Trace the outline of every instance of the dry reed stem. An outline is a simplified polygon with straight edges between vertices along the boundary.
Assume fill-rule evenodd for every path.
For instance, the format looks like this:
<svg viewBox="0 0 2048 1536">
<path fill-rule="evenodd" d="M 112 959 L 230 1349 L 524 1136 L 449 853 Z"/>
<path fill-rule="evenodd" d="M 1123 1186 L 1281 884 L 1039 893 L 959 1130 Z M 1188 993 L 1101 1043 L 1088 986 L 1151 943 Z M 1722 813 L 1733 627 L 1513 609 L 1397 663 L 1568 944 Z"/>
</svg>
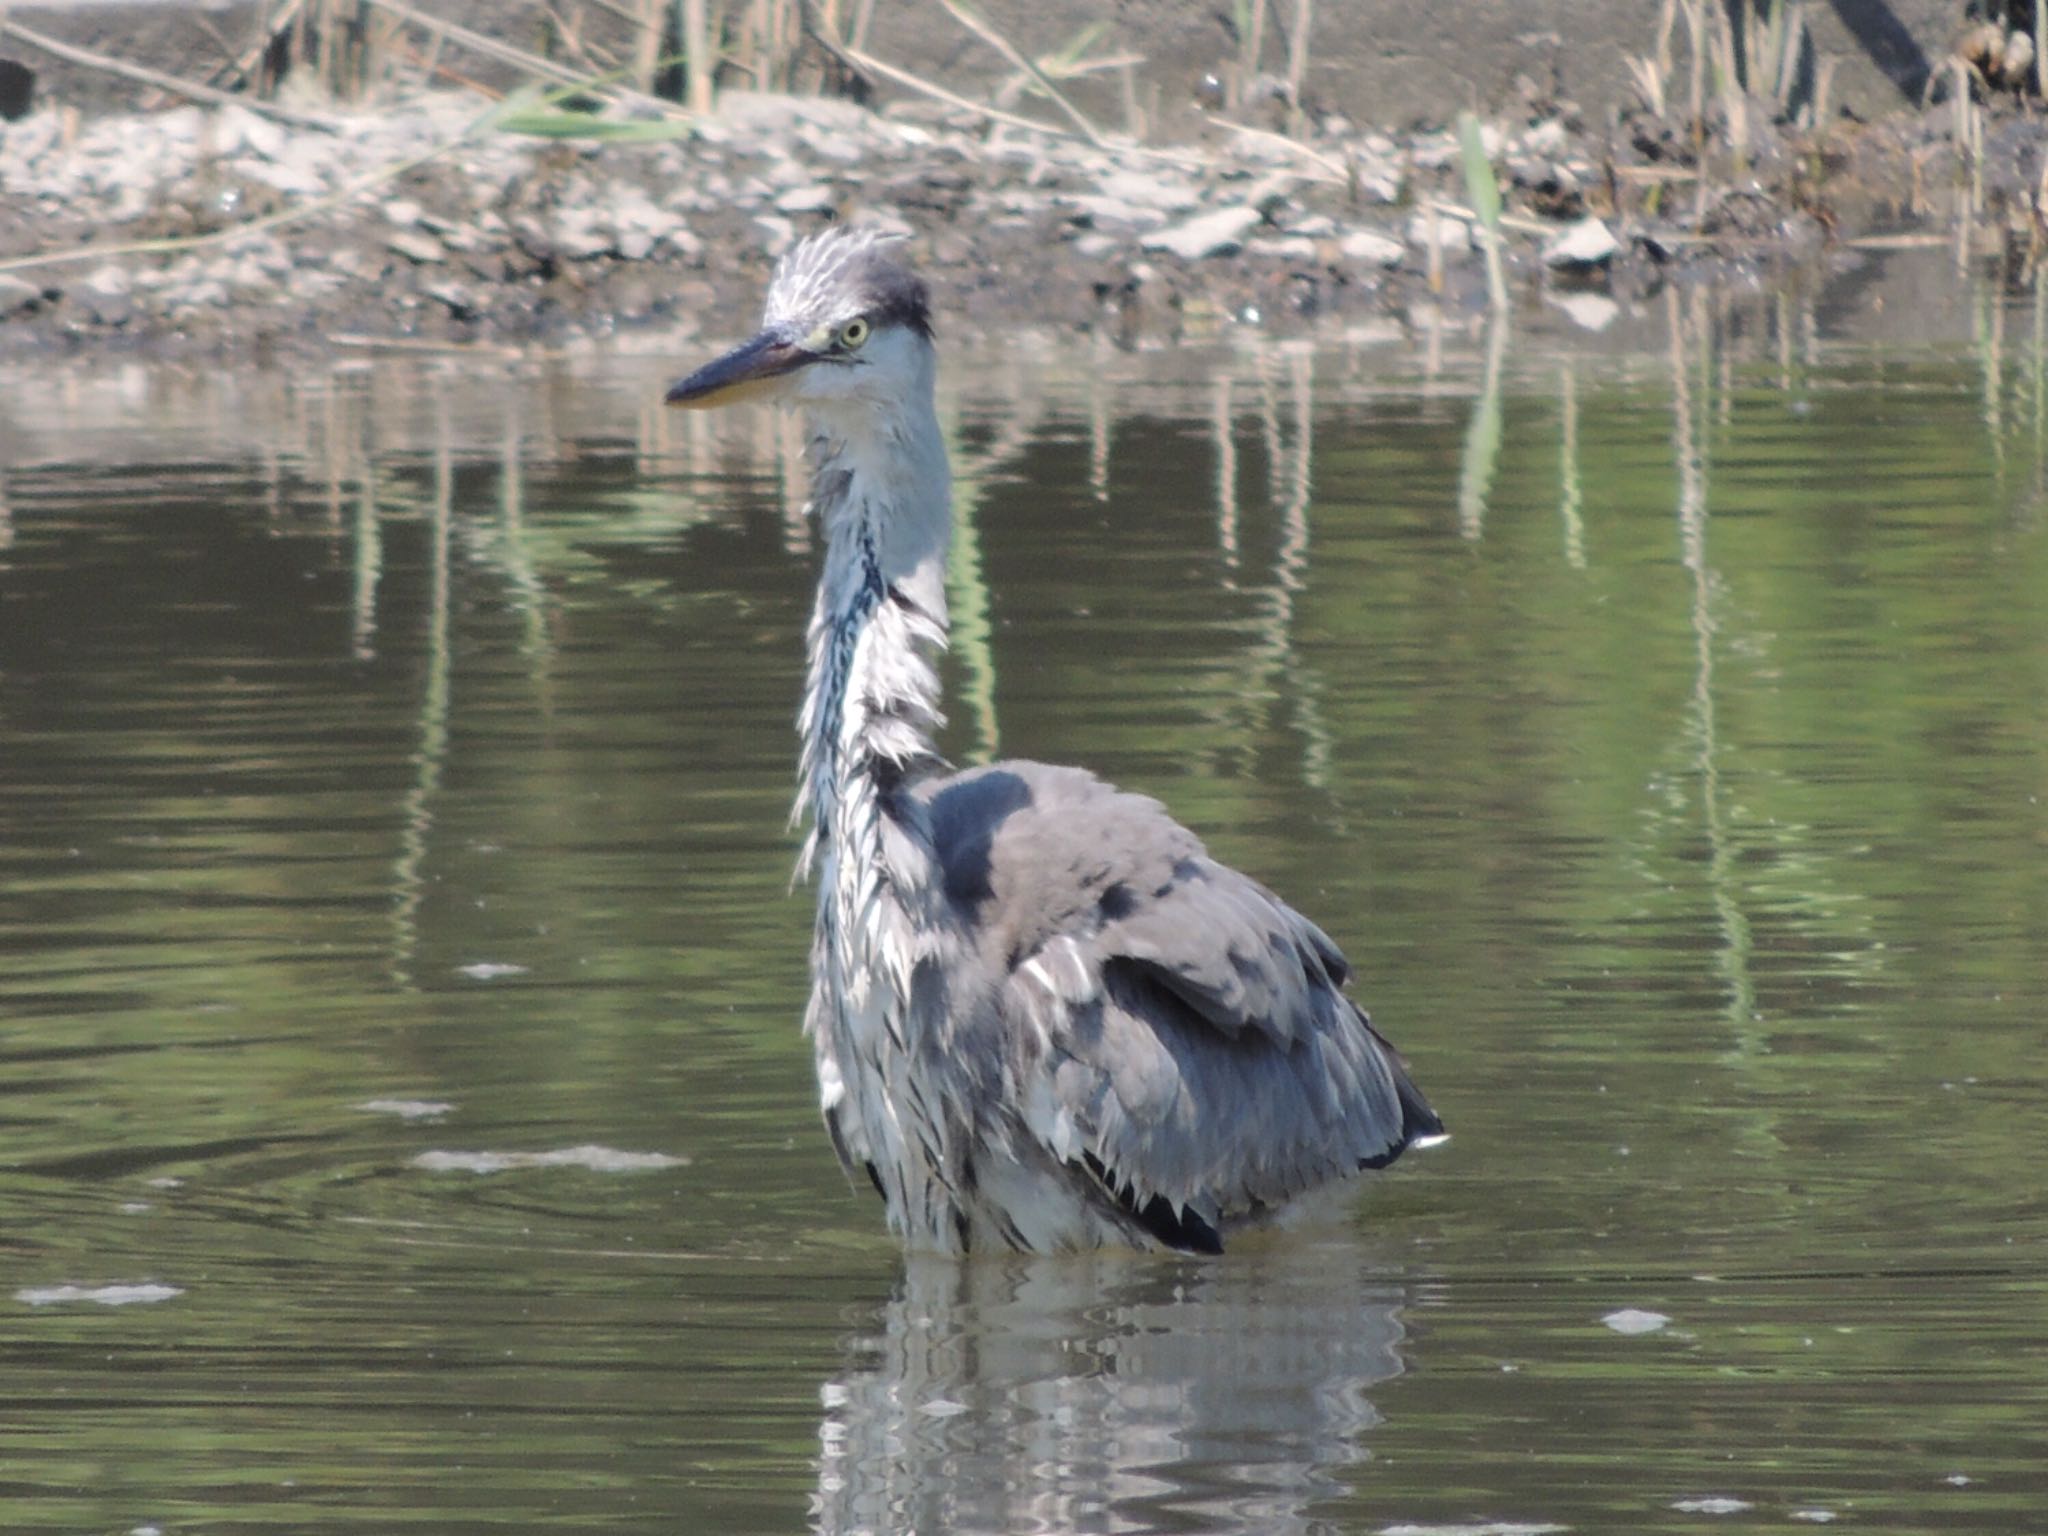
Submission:
<svg viewBox="0 0 2048 1536">
<path fill-rule="evenodd" d="M 1024 71 L 1070 120 L 1083 137 L 1098 147 L 1103 147 L 1104 141 L 1092 122 L 1073 105 L 1038 64 L 1025 55 L 978 15 L 962 0 L 939 0 L 940 5 L 964 27 L 999 53 L 1015 67 Z"/>
<path fill-rule="evenodd" d="M 1312 163 L 1324 172 L 1328 180 L 1348 185 L 1351 179 L 1350 168 L 1340 161 L 1285 135 L 1243 124 L 1213 114 L 1203 113 L 1204 120 L 1214 126 L 1242 136 L 1268 142 Z"/>
<path fill-rule="evenodd" d="M 2035 49 L 2033 61 L 2034 84 L 2037 97 L 2048 98 L 2048 61 L 2044 61 L 2044 52 L 2048 52 L 2048 4 L 2041 0 L 2034 0 L 2034 39 Z"/>
<path fill-rule="evenodd" d="M 1267 0 L 1251 0 L 1248 22 L 1244 35 L 1240 37 L 1240 55 L 1237 76 L 1233 86 L 1231 103 L 1234 109 L 1243 106 L 1246 88 L 1256 76 L 1263 49 L 1263 38 Z"/>
<path fill-rule="evenodd" d="M 284 0 L 283 4 L 264 18 L 256 41 L 237 55 L 227 68 L 216 73 L 215 80 L 227 79 L 254 82 L 252 78 L 275 39 L 294 24 L 306 0 Z"/>
<path fill-rule="evenodd" d="M 223 91 L 61 41 L 0 15 L 0 36 L 11 35 L 25 43 L 64 60 L 112 74 L 209 104 L 240 106 L 252 112 L 290 125 L 332 133 L 339 131 L 335 124 L 323 118 L 248 96 Z"/>
<path fill-rule="evenodd" d="M 632 63 L 631 76 L 635 85 L 640 91 L 652 94 L 662 35 L 662 13 L 667 0 L 639 0 L 639 7 L 633 23 Z"/>
<path fill-rule="evenodd" d="M 686 58 L 688 99 L 691 109 L 701 115 L 712 112 L 715 64 L 711 42 L 712 33 L 706 0 L 681 0 L 683 47 Z"/>
<path fill-rule="evenodd" d="M 1541 236 L 1555 234 L 1558 226 L 1516 215 L 1503 211 L 1496 220 L 1502 229 Z M 1433 207 L 1441 212 L 1472 223 L 1482 223 L 1480 216 L 1475 210 L 1448 200 L 1439 198 L 1431 200 Z"/>
<path fill-rule="evenodd" d="M 1053 138 L 1078 139 L 1081 134 L 966 98 L 824 32 L 813 17 L 807 17 L 807 34 L 848 69 L 873 74 L 947 104 L 1003 124 Z M 1195 169 L 1208 169 L 1214 162 L 1206 157 L 1137 145 L 1100 146 L 1112 152 Z"/>
<path fill-rule="evenodd" d="M 591 90 L 599 89 L 583 74 L 548 59 L 423 12 L 398 0 L 362 0 L 363 4 L 387 12 L 472 51 L 517 66 L 529 74 L 562 85 Z M 671 118 L 684 113 L 676 104 L 637 90 L 612 85 L 602 87 Z"/>
<path fill-rule="evenodd" d="M 1290 108 L 1289 123 L 1291 133 L 1298 133 L 1304 120 L 1301 91 L 1308 64 L 1308 47 L 1314 19 L 1314 0 L 1298 0 L 1295 26 L 1289 40 L 1289 60 L 1288 79 Z"/>
<path fill-rule="evenodd" d="M 553 36 L 584 68 L 592 73 L 607 72 L 616 66 L 616 59 L 598 59 L 582 39 L 582 14 L 579 7 L 577 23 L 573 24 L 563 11 L 550 4 L 543 11 L 553 26 Z M 437 33 L 433 44 L 437 54 L 443 40 Z"/>
</svg>

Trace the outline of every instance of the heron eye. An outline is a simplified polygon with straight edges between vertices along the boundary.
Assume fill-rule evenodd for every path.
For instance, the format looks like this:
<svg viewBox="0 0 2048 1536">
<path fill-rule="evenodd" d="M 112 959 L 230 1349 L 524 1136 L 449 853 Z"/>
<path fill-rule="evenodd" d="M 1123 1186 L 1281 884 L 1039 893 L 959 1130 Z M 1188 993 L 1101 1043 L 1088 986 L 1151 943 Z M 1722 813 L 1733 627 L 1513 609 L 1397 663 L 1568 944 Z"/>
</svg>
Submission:
<svg viewBox="0 0 2048 1536">
<path fill-rule="evenodd" d="M 847 349 L 857 349 L 869 338 L 871 328 L 869 322 L 864 318 L 857 317 L 844 324 L 837 337 L 839 345 Z"/>
</svg>

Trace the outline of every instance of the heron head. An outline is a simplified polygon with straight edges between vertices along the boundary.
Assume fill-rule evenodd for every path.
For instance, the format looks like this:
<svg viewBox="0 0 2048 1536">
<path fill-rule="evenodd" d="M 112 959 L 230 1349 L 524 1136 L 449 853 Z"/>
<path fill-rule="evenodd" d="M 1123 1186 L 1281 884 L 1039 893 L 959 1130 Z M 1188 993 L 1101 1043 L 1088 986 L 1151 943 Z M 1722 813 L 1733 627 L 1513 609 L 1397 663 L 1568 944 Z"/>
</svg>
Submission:
<svg viewBox="0 0 2048 1536">
<path fill-rule="evenodd" d="M 793 246 L 776 265 L 758 335 L 674 384 L 665 395 L 667 403 L 703 409 L 753 399 L 819 408 L 898 405 L 921 389 L 929 395 L 931 372 L 931 324 L 926 286 L 895 256 L 895 240 L 871 230 L 834 226 Z"/>
</svg>

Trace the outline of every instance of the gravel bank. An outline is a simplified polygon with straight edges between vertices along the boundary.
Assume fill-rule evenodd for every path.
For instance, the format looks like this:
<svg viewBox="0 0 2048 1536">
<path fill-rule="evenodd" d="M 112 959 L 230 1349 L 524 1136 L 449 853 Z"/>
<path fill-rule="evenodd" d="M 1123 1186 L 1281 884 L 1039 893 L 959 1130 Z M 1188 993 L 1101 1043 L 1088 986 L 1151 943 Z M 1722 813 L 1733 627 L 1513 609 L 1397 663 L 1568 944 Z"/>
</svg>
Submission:
<svg viewBox="0 0 2048 1536">
<path fill-rule="evenodd" d="M 1036 134 L 913 102 L 876 113 L 843 101 L 734 92 L 682 137 L 644 143 L 541 139 L 481 126 L 475 95 L 430 91 L 362 115 L 302 109 L 289 125 L 237 105 L 80 120 L 50 110 L 0 128 L 0 354 L 113 348 L 205 355 L 314 352 L 372 344 L 575 347 L 632 333 L 732 335 L 749 324 L 768 261 L 795 236 L 831 217 L 875 221 L 911 235 L 956 328 L 1105 332 L 1133 346 L 1243 324 L 1285 333 L 1360 316 L 1404 317 L 1422 304 L 1475 311 L 1487 302 L 1479 233 L 1465 214 L 1457 144 L 1450 130 L 1388 135 L 1329 120 L 1309 144 L 1241 130 L 1171 152 Z M 1591 130 L 1568 108 L 1539 105 L 1484 132 L 1510 208 L 1505 264 L 1516 305 L 1554 303 L 1583 324 L 1663 283 L 1855 263 L 1853 236 L 1940 227 L 1959 179 L 1944 110 L 1833 130 L 1824 142 L 1757 131 L 1743 168 L 1700 195 L 1678 135 L 1651 119 Z M 2031 228 L 2041 161 L 2040 126 L 2015 114 L 1990 121 L 1981 241 L 1996 255 Z"/>
</svg>

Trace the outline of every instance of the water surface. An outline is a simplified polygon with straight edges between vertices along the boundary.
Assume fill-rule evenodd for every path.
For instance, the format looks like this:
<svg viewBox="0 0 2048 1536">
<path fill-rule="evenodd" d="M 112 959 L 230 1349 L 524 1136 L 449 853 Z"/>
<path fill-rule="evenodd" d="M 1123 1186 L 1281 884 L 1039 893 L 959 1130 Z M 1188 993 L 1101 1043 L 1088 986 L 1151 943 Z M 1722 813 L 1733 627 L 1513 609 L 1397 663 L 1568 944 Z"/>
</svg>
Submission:
<svg viewBox="0 0 2048 1536">
<path fill-rule="evenodd" d="M 537 363 L 402 359 L 289 378 L 78 366 L 0 392 L 0 1524 L 9 1530 L 1570 1531 L 2028 1528 L 2048 1493 L 2044 995 L 2048 973 L 2048 583 L 2037 317 L 1980 299 L 1970 335 L 1912 349 L 1835 340 L 1824 308 L 1665 298 L 1598 355 L 1539 337 L 1357 337 L 1314 349 L 1227 343 L 1146 357 L 1031 345 L 954 361 L 944 404 L 962 481 L 947 749 L 1074 760 L 1149 793 L 1332 930 L 1456 1136 L 1323 1220 L 1202 1263 L 1112 1255 L 1054 1261 L 906 1262 L 830 1160 L 799 1035 L 809 910 L 789 889 L 794 697 L 813 557 L 791 428 L 768 416 L 672 417 L 651 404 L 675 359 Z"/>
</svg>

